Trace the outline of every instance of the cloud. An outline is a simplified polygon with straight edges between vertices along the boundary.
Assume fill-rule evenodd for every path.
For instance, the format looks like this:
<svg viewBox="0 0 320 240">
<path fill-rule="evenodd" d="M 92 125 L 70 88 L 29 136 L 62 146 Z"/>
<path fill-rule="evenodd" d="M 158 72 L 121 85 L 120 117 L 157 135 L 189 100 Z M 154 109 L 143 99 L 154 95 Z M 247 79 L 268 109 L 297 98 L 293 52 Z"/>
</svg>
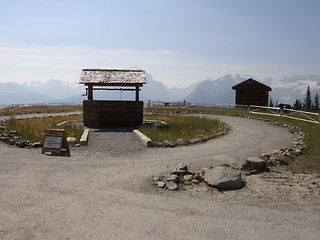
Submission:
<svg viewBox="0 0 320 240">
<path fill-rule="evenodd" d="M 152 68 L 153 65 L 172 65 L 177 63 L 171 58 L 176 58 L 175 53 L 169 50 L 144 50 L 122 49 L 117 49 L 113 50 L 90 47 L 74 46 L 43 46 L 21 45 L 16 44 L 0 43 L 0 69 L 2 73 L 2 77 L 0 81 L 11 81 L 18 82 L 34 80 L 40 80 L 44 81 L 50 78 L 59 77 L 62 79 L 68 78 L 72 73 L 76 78 L 82 68 L 128 68 L 134 66 Z"/>
<path fill-rule="evenodd" d="M 206 59 L 198 58 L 190 55 L 186 55 L 166 49 L 143 50 L 131 49 L 108 49 L 92 47 L 76 46 L 39 46 L 16 44 L 0 43 L 0 70 L 2 74 L 0 82 L 10 81 L 15 82 L 46 81 L 51 78 L 60 79 L 66 81 L 78 81 L 81 68 L 113 68 L 126 69 L 134 66 L 145 70 L 153 75 L 156 79 L 170 86 L 186 86 L 198 81 L 205 79 L 212 74 L 224 75 L 219 67 Z"/>
</svg>

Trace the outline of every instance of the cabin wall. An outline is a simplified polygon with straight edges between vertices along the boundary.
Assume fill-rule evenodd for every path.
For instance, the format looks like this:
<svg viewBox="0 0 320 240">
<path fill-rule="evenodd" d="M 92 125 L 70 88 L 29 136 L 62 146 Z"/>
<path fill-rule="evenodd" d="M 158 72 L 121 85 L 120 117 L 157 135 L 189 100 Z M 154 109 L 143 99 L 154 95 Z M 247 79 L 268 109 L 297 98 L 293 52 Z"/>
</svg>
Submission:
<svg viewBox="0 0 320 240">
<path fill-rule="evenodd" d="M 263 89 L 257 88 L 240 88 L 236 90 L 236 104 L 239 105 L 253 105 L 264 106 L 268 106 L 269 92 L 264 87 Z"/>
<path fill-rule="evenodd" d="M 97 126 L 101 127 L 116 126 L 134 126 L 139 125 L 143 123 L 143 101 L 112 101 L 90 100 L 85 100 L 83 103 L 83 117 L 84 125 L 89 126 Z"/>
</svg>

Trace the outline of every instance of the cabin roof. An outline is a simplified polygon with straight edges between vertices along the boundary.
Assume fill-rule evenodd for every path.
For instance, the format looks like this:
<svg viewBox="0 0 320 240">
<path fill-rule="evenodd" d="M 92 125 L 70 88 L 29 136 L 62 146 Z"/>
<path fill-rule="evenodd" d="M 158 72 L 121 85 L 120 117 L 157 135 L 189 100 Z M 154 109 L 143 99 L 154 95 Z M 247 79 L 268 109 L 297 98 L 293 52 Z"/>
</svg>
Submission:
<svg viewBox="0 0 320 240">
<path fill-rule="evenodd" d="M 146 84 L 146 75 L 144 70 L 131 70 L 121 69 L 123 70 L 117 69 L 82 69 L 79 83 L 82 84 L 100 84 L 104 85 L 108 84 L 112 85 L 119 84 L 123 85 Z"/>
<path fill-rule="evenodd" d="M 249 78 L 249 79 L 242 82 L 232 87 L 232 89 L 236 90 L 244 87 L 255 87 L 264 88 L 268 90 L 269 91 L 273 90 L 268 86 L 257 81 L 251 78 Z"/>
</svg>

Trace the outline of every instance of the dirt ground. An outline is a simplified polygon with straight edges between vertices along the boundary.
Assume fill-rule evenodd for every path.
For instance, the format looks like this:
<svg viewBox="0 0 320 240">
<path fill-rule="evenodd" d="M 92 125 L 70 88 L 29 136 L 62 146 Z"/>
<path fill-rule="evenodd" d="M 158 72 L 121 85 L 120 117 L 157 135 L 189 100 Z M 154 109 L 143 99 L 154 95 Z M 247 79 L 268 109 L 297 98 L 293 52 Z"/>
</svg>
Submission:
<svg viewBox="0 0 320 240">
<path fill-rule="evenodd" d="M 130 133 L 120 132 L 97 131 L 93 135 L 88 147 L 72 148 L 69 156 L 56 156 L 40 154 L 40 149 L 20 149 L 0 143 L 0 239 L 319 239 L 320 231 L 320 191 L 318 175 L 293 174 L 288 172 L 273 172 L 248 176 L 245 187 L 239 190 L 220 192 L 203 184 L 188 186 L 184 189 L 173 191 L 158 189 L 152 182 L 152 175 L 170 172 L 177 163 L 191 164 L 191 168 L 198 168 L 214 166 L 224 163 L 233 163 L 246 157 L 257 156 L 263 152 L 291 146 L 293 137 L 287 130 L 251 119 L 218 116 L 231 126 L 231 131 L 225 136 L 194 146 L 165 149 L 141 147 L 137 139 L 133 138 Z"/>
</svg>

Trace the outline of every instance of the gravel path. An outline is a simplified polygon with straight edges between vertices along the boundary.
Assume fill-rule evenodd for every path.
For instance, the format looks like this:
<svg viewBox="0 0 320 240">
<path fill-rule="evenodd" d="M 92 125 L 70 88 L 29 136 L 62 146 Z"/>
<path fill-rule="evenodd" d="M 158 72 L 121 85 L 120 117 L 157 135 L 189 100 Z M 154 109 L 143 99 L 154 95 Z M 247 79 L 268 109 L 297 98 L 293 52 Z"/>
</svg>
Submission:
<svg viewBox="0 0 320 240">
<path fill-rule="evenodd" d="M 256 192 L 260 185 L 249 185 L 239 191 L 219 192 L 199 186 L 186 191 L 171 192 L 158 189 L 152 185 L 152 175 L 169 172 L 178 162 L 190 163 L 193 168 L 233 162 L 238 159 L 250 156 L 256 156 L 261 152 L 291 145 L 293 136 L 284 129 L 250 119 L 220 116 L 217 117 L 231 125 L 231 131 L 225 136 L 198 145 L 168 149 L 150 148 L 143 148 L 137 139 L 129 140 L 131 146 L 116 148 L 117 140 L 113 134 L 122 136 L 123 132 L 95 132 L 89 147 L 71 148 L 71 157 L 42 155 L 39 149 L 18 149 L 0 143 L 0 239 L 184 239 L 319 239 L 320 229 L 319 196 L 312 196 L 316 199 L 310 202 L 306 201 L 286 201 L 289 195 L 275 193 L 277 188 L 267 188 L 269 181 L 253 181 L 266 187 L 264 191 Z"/>
<path fill-rule="evenodd" d="M 102 153 L 107 152 L 113 156 L 117 157 L 121 156 L 125 156 L 131 154 L 135 154 L 146 150 L 146 148 L 134 134 L 133 132 L 134 128 L 128 128 L 122 127 L 124 128 L 104 128 L 98 129 L 90 128 L 90 136 L 89 140 L 88 145 L 85 150 L 91 152 L 100 152 Z"/>
</svg>

